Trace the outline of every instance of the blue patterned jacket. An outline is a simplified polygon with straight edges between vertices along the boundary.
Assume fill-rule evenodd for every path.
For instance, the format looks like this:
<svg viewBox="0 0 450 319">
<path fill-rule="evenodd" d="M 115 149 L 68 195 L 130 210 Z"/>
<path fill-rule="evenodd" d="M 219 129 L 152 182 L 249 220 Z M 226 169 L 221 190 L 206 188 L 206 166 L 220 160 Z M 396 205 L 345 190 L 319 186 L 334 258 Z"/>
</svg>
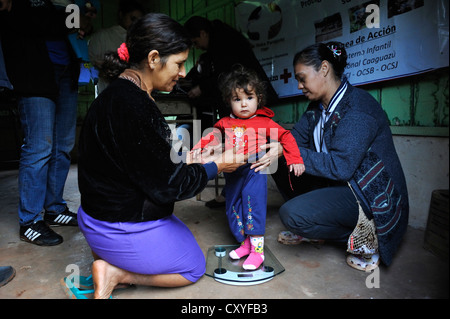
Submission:
<svg viewBox="0 0 450 319">
<path fill-rule="evenodd" d="M 313 135 L 314 129 L 320 117 L 321 112 L 318 102 L 312 102 L 300 120 L 291 131 L 296 140 L 303 158 L 307 173 L 316 176 L 324 177 L 333 180 L 350 182 L 369 219 L 374 218 L 379 244 L 380 257 L 384 264 L 389 265 L 392 261 L 393 256 L 399 245 L 408 225 L 409 205 L 406 183 L 402 167 L 395 149 L 387 117 L 378 102 L 368 92 L 349 85 L 347 90 L 324 128 L 324 140 L 328 149 L 328 153 L 318 153 L 315 148 Z"/>
</svg>

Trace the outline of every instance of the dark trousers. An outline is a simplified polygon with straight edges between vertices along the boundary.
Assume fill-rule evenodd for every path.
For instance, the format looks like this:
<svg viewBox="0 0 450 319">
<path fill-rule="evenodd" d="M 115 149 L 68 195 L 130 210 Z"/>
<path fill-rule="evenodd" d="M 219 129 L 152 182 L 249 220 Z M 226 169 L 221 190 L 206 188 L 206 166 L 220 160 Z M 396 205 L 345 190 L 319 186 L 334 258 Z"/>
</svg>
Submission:
<svg viewBox="0 0 450 319">
<path fill-rule="evenodd" d="M 345 182 L 338 182 L 316 177 L 306 174 L 299 177 L 290 176 L 290 183 L 287 167 L 282 157 L 280 161 L 277 172 L 271 175 L 273 178 L 286 201 L 281 207 L 279 212 L 281 220 L 286 227 L 292 232 L 301 236 L 312 239 L 319 239 L 330 240 L 340 242 L 346 242 L 357 223 L 359 211 L 355 196 Z"/>
</svg>

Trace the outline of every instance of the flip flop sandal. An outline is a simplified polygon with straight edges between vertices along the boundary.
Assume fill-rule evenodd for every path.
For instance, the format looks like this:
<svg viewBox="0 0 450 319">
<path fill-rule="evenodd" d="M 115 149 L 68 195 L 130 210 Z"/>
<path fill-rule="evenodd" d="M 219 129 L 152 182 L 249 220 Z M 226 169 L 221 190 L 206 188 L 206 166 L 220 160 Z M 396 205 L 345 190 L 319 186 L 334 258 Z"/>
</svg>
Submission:
<svg viewBox="0 0 450 319">
<path fill-rule="evenodd" d="M 74 280 L 70 279 L 67 277 L 62 278 L 60 282 L 67 296 L 71 299 L 93 299 L 94 293 L 92 276 L 85 277 L 83 276 L 79 276 L 80 282 L 79 288 L 74 285 Z M 112 295 L 108 298 L 112 300 Z M 88 289 L 83 289 L 82 287 L 86 288 Z"/>
<path fill-rule="evenodd" d="M 78 281 L 78 288 L 84 290 L 94 289 L 93 288 L 93 280 L 92 275 L 88 276 L 79 276 Z M 69 280 L 69 277 L 65 277 L 61 279 L 61 285 L 64 287 L 66 287 L 70 285 L 70 282 L 68 285 L 66 281 Z M 76 285 L 75 284 L 75 276 L 70 277 L 71 285 L 72 286 Z"/>
<path fill-rule="evenodd" d="M 380 263 L 380 261 L 379 254 L 374 254 L 367 258 L 360 255 L 355 255 L 351 254 L 349 255 L 348 255 L 346 260 L 348 265 L 353 268 L 362 271 L 370 271 L 378 267 Z"/>
<path fill-rule="evenodd" d="M 63 288 L 67 295 L 71 298 L 76 295 L 82 297 L 87 294 L 94 293 L 94 287 L 92 275 L 89 276 L 79 276 L 78 283 L 78 288 L 75 284 L 75 280 L 74 276 L 71 277 L 69 283 L 67 283 L 68 277 L 62 278 L 60 282 Z M 135 286 L 132 284 L 119 284 L 113 289 L 118 291 L 126 289 Z M 78 291 L 71 291 L 71 287 L 75 287 Z M 93 292 L 87 293 L 87 292 L 85 292 L 89 290 Z M 82 299 L 86 299 L 86 298 L 80 298 Z M 76 299 L 81 299 L 79 298 L 75 298 Z"/>
<path fill-rule="evenodd" d="M 277 241 L 282 244 L 287 245 L 297 245 L 302 243 L 323 244 L 324 240 L 309 239 L 295 234 L 290 231 L 281 231 L 278 236 L 278 237 Z"/>
<path fill-rule="evenodd" d="M 80 285 L 78 288 L 74 283 L 74 277 L 70 278 L 66 277 L 62 278 L 60 282 L 67 296 L 71 299 L 92 299 L 94 292 L 92 280 L 91 276 L 88 277 L 80 276 Z M 89 289 L 80 289 L 82 281 L 84 287 Z"/>
<path fill-rule="evenodd" d="M 80 290 L 74 286 L 70 288 L 66 291 L 66 293 L 70 299 L 93 299 L 94 294 L 94 290 Z M 112 299 L 112 296 L 110 296 L 110 299 Z"/>
</svg>

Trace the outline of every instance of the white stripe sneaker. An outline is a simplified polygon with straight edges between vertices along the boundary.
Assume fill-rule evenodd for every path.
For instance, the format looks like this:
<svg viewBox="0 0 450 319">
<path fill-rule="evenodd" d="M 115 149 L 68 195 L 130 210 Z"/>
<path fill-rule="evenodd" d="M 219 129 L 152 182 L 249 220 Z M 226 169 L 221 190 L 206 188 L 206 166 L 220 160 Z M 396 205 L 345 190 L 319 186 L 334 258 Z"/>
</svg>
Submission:
<svg viewBox="0 0 450 319">
<path fill-rule="evenodd" d="M 51 226 L 78 226 L 77 218 L 77 214 L 71 212 L 67 207 L 66 210 L 61 213 L 57 214 L 47 211 L 45 212 L 44 219 L 47 224 Z"/>
<path fill-rule="evenodd" d="M 29 226 L 21 226 L 19 231 L 21 240 L 38 245 L 45 246 L 52 246 L 57 245 L 63 242 L 63 238 L 52 230 L 49 227 L 43 220 L 41 220 Z"/>
</svg>

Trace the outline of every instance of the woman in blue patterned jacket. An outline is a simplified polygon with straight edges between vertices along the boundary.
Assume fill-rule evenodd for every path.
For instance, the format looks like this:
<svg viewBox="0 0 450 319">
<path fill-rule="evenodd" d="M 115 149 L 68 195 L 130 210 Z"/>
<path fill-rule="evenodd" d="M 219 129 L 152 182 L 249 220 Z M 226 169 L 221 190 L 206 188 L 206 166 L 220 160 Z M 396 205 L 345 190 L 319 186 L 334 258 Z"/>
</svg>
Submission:
<svg viewBox="0 0 450 319">
<path fill-rule="evenodd" d="M 352 86 L 343 75 L 347 62 L 347 56 L 344 46 L 338 42 L 331 42 L 326 44 L 320 43 L 310 46 L 295 55 L 294 62 L 295 75 L 298 82 L 298 87 L 311 102 L 307 110 L 291 131 L 297 142 L 304 160 L 306 171 L 300 178 L 291 177 L 292 184 L 287 180 L 287 175 L 282 172 L 283 165 L 278 165 L 278 170 L 273 176 L 281 192 L 287 201 L 280 209 L 280 218 L 289 231 L 280 233 L 279 241 L 300 242 L 309 238 L 347 242 L 358 221 L 359 213 L 359 203 L 367 220 L 374 221 L 378 250 L 371 254 L 357 255 L 351 254 L 346 258 L 349 265 L 360 270 L 368 270 L 377 267 L 380 261 L 387 265 L 391 264 L 393 256 L 399 245 L 407 227 L 409 209 L 407 189 L 402 167 L 395 149 L 387 118 L 379 103 L 367 92 Z M 252 166 L 257 170 L 267 167 L 277 152 L 281 156 L 281 150 L 272 144 L 272 151 Z M 269 144 L 261 148 L 269 148 Z"/>
</svg>

